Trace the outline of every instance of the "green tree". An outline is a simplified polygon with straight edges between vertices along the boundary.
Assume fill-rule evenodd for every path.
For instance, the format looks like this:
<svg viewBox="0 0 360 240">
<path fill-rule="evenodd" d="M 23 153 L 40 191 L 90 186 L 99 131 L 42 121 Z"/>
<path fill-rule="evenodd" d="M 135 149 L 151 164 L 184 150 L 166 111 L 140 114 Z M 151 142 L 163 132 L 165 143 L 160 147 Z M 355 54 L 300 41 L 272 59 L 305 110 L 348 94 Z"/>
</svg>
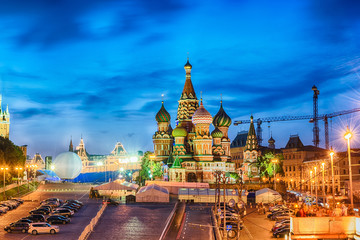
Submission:
<svg viewBox="0 0 360 240">
<path fill-rule="evenodd" d="M 160 162 L 156 162 L 152 161 L 151 164 L 151 170 L 153 177 L 160 178 L 163 176 L 162 165 L 162 163 Z"/>
<path fill-rule="evenodd" d="M 275 168 L 276 174 L 284 175 L 282 174 L 284 174 L 282 164 L 283 166 L 283 156 L 282 154 L 278 154 L 274 155 L 273 152 L 269 152 L 262 155 L 264 156 L 259 156 L 257 160 L 257 164 L 256 164 L 259 170 L 261 178 L 262 177 L 264 177 L 269 178 L 274 177 L 274 164 L 275 164 Z M 272 162 L 273 159 L 277 159 L 277 163 Z"/>
<path fill-rule="evenodd" d="M 153 153 L 149 151 L 147 151 L 142 158 L 141 167 L 141 168 L 138 179 L 137 180 L 140 185 L 143 185 L 145 182 L 145 180 L 149 180 L 150 178 L 151 173 L 150 166 L 150 155 L 154 154 Z"/>
<path fill-rule="evenodd" d="M 21 148 L 17 146 L 11 141 L 8 138 L 0 137 L 0 166 L 5 166 L 9 169 L 6 175 L 6 180 L 8 181 L 13 177 L 17 177 L 17 172 L 16 167 L 20 167 L 25 168 L 25 163 L 26 159 Z"/>
</svg>

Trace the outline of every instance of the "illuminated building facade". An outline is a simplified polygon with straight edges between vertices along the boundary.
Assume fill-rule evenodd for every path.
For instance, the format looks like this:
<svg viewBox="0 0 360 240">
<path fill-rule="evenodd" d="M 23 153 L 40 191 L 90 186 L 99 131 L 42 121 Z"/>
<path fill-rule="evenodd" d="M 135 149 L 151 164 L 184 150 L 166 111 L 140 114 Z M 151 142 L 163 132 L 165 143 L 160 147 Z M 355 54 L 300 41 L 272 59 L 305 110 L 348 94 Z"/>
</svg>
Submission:
<svg viewBox="0 0 360 240">
<path fill-rule="evenodd" d="M 0 130 L 0 136 L 7 138 L 9 138 L 9 134 L 10 120 L 10 115 L 9 110 L 7 105 L 6 110 L 3 110 L 1 104 L 2 106 L 2 96 L 0 95 Z"/>
<path fill-rule="evenodd" d="M 230 149 L 230 140 L 228 137 L 228 129 L 231 124 L 231 119 L 226 113 L 223 108 L 222 103 L 218 112 L 214 117 L 206 110 L 201 99 L 199 104 L 191 79 L 191 72 L 192 66 L 188 60 L 184 67 L 186 74 L 185 84 L 179 101 L 177 113 L 177 125 L 175 129 L 172 129 L 170 123 L 170 114 L 166 111 L 163 101 L 161 107 L 155 118 L 157 122 L 158 128 L 153 137 L 155 161 L 162 161 L 169 166 L 169 180 L 179 182 L 214 182 L 214 178 L 213 171 L 218 170 L 229 172 L 235 172 L 235 164 L 231 162 Z M 215 129 L 210 133 L 210 127 L 212 123 Z"/>
<path fill-rule="evenodd" d="M 81 173 L 104 172 L 109 172 L 129 170 L 137 170 L 141 169 L 141 162 L 138 156 L 133 156 L 127 153 L 123 145 L 119 142 L 117 142 L 113 150 L 110 154 L 104 155 L 100 155 L 90 154 L 87 152 L 83 138 L 81 138 L 80 143 L 74 151 L 72 141 L 71 139 L 69 146 L 69 151 L 72 151 L 79 155 L 82 161 L 83 167 Z"/>
</svg>

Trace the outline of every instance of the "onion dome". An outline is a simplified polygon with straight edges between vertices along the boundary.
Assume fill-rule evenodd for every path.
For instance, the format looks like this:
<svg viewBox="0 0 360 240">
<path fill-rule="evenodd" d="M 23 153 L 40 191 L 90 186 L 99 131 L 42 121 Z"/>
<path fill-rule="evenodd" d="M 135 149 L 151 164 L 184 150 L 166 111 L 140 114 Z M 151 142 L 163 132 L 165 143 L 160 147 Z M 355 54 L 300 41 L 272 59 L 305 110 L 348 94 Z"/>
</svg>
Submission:
<svg viewBox="0 0 360 240">
<path fill-rule="evenodd" d="M 184 66 L 185 69 L 192 69 L 192 66 L 189 62 L 189 58 L 187 58 L 187 62 Z"/>
<path fill-rule="evenodd" d="M 216 127 L 212 132 L 211 135 L 213 138 L 222 138 L 223 136 L 223 132 Z"/>
<path fill-rule="evenodd" d="M 164 102 L 162 102 L 162 106 L 158 113 L 156 114 L 156 118 L 155 116 L 157 122 L 169 122 L 171 118 L 170 119 L 170 115 L 166 110 L 164 106 Z"/>
<path fill-rule="evenodd" d="M 188 133 L 187 132 L 185 128 L 181 127 L 180 123 L 172 132 L 173 137 L 186 137 Z"/>
<path fill-rule="evenodd" d="M 210 113 L 204 108 L 202 101 L 201 102 L 200 107 L 196 110 L 192 117 L 192 121 L 195 125 L 198 124 L 211 124 L 212 122 L 212 117 Z"/>
<path fill-rule="evenodd" d="M 271 137 L 268 141 L 269 144 L 274 143 L 275 143 L 275 141 L 272 137 L 271 135 Z"/>
<path fill-rule="evenodd" d="M 231 118 L 227 115 L 222 106 L 222 102 L 221 100 L 221 105 L 219 110 L 217 114 L 214 116 L 213 121 L 213 125 L 217 127 L 229 127 L 231 124 Z"/>
</svg>

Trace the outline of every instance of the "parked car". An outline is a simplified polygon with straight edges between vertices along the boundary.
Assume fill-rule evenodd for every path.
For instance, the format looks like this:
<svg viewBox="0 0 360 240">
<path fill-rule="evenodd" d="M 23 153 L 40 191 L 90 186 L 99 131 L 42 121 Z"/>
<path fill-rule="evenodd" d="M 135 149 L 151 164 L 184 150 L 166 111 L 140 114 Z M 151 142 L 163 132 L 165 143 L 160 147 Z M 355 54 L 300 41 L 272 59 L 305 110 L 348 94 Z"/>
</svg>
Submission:
<svg viewBox="0 0 360 240">
<path fill-rule="evenodd" d="M 119 205 L 119 202 L 115 201 L 111 199 L 106 199 L 108 200 L 103 200 L 103 204 L 114 205 L 116 206 Z"/>
<path fill-rule="evenodd" d="M 58 208 L 68 209 L 74 212 L 77 212 L 79 210 L 77 208 L 67 205 L 63 205 Z"/>
<path fill-rule="evenodd" d="M 284 237 L 285 237 L 285 235 L 289 234 L 290 230 L 289 226 L 284 226 L 284 227 L 277 229 L 274 233 L 273 231 L 273 236 L 277 238 Z"/>
<path fill-rule="evenodd" d="M 83 203 L 81 201 L 70 199 L 69 199 L 64 202 L 69 203 L 75 203 L 81 206 L 83 206 Z"/>
<path fill-rule="evenodd" d="M 40 209 L 35 209 L 28 212 L 31 214 L 37 214 L 46 215 L 50 212 L 46 209 L 42 209 L 38 208 Z"/>
<path fill-rule="evenodd" d="M 6 207 L 1 206 L 0 209 L 0 214 L 6 213 L 8 210 L 8 208 Z"/>
<path fill-rule="evenodd" d="M 33 214 L 28 216 L 27 215 L 26 219 L 29 219 L 33 221 L 34 222 L 43 222 L 45 221 L 45 217 L 43 215 L 39 214 Z"/>
<path fill-rule="evenodd" d="M 22 231 L 20 232 L 26 233 L 28 231 L 30 223 L 29 225 L 29 223 L 21 222 L 14 222 L 16 223 L 12 223 L 9 225 L 4 227 L 4 230 L 8 232 L 8 233 L 18 231 Z"/>
<path fill-rule="evenodd" d="M 28 224 L 33 223 L 33 221 L 29 219 L 25 218 L 23 218 L 19 220 L 16 222 L 23 223 L 30 223 Z"/>
<path fill-rule="evenodd" d="M 276 230 L 285 226 L 288 226 L 289 228 L 290 224 L 290 219 L 284 219 L 286 220 L 282 223 L 278 223 L 273 226 L 272 231 L 273 232 L 277 231 Z"/>
<path fill-rule="evenodd" d="M 41 223 L 31 223 L 29 228 L 28 232 L 34 235 L 41 233 L 47 233 L 54 234 L 59 232 L 59 227 L 57 226 L 53 226 L 48 223 L 44 222 L 39 222 Z"/>
<path fill-rule="evenodd" d="M 73 216 L 73 212 L 71 210 L 67 209 L 57 209 L 53 211 L 50 215 L 59 215 L 67 217 Z"/>
<path fill-rule="evenodd" d="M 47 222 L 50 224 L 56 223 L 67 224 L 65 223 L 70 223 L 70 218 L 65 217 L 60 215 L 53 215 L 49 217 L 48 217 L 46 221 Z"/>
</svg>

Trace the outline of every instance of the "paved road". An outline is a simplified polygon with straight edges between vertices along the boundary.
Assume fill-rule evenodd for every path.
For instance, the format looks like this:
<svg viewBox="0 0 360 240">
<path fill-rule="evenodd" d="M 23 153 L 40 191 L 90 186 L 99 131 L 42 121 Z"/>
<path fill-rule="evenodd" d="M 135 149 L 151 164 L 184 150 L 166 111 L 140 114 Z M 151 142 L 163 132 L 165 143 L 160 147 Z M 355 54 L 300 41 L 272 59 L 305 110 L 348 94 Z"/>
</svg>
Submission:
<svg viewBox="0 0 360 240">
<path fill-rule="evenodd" d="M 158 240 L 165 226 L 165 223 L 175 204 L 132 204 L 130 205 L 108 206 L 100 220 L 94 231 L 90 236 L 89 240 L 97 240 L 101 239 L 105 240 L 119 240 L 123 239 L 140 240 Z"/>
<path fill-rule="evenodd" d="M 240 233 L 240 239 L 243 240 L 256 239 L 260 239 L 264 240 L 273 239 L 271 230 L 275 222 L 268 219 L 266 218 L 267 214 L 265 215 L 259 215 L 256 210 L 256 208 L 247 208 L 247 216 L 243 218 L 245 227 Z"/>
<path fill-rule="evenodd" d="M 214 239 L 214 235 L 212 226 L 211 215 L 211 206 L 203 206 L 199 204 L 188 204 L 186 208 L 185 219 L 180 237 L 180 239 L 193 240 L 203 239 L 210 240 Z"/>
<path fill-rule="evenodd" d="M 102 202 L 88 199 L 88 196 L 90 185 L 76 184 L 47 184 L 45 185 L 41 185 L 38 190 L 23 198 L 23 199 L 28 200 L 32 199 L 36 202 L 26 202 L 18 207 L 18 208 L 0 216 L 0 239 L 28 240 L 37 239 L 63 239 L 70 240 L 77 239 L 85 227 L 96 214 Z M 3 230 L 4 226 L 28 215 L 28 212 L 38 206 L 39 206 L 41 200 L 51 197 L 56 197 L 62 199 L 79 199 L 85 204 L 72 218 L 70 224 L 64 225 L 60 225 L 60 230 L 59 234 L 53 235 L 45 234 L 34 236 L 29 234 L 17 233 L 7 233 Z M 68 192 L 61 192 L 63 189 L 72 190 Z"/>
</svg>

